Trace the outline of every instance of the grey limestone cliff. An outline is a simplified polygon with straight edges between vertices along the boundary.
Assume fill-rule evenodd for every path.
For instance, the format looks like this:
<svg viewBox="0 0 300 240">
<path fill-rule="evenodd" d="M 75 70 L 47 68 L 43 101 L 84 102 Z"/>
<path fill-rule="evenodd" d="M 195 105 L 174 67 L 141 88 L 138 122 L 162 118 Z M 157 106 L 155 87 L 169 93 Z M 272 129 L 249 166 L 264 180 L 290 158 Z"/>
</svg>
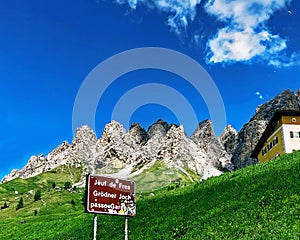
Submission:
<svg viewBox="0 0 300 240">
<path fill-rule="evenodd" d="M 149 127 L 147 131 L 137 123 L 132 124 L 128 132 L 120 123 L 113 121 L 106 125 L 100 138 L 87 126 L 79 127 L 71 144 L 64 142 L 46 156 L 42 154 L 38 156 L 32 156 L 24 167 L 20 170 L 14 170 L 1 181 L 5 182 L 18 177 L 25 178 L 31 177 L 65 164 L 82 168 L 82 177 L 89 173 L 109 174 L 127 178 L 140 174 L 158 160 L 164 162 L 167 167 L 179 170 L 191 178 L 188 172 L 192 171 L 200 179 L 205 179 L 209 177 L 218 175 L 226 171 L 230 171 L 255 164 L 256 160 L 250 158 L 251 153 L 261 136 L 271 118 L 277 110 L 300 110 L 300 89 L 295 93 L 289 90 L 285 90 L 274 98 L 258 107 L 253 117 L 242 128 L 238 133 L 231 125 L 227 126 L 219 137 L 215 136 L 210 119 L 199 123 L 196 129 L 190 138 L 185 133 L 183 126 L 171 125 L 161 119 Z"/>
<path fill-rule="evenodd" d="M 4 182 L 18 177 L 27 178 L 55 168 L 61 165 L 67 164 L 73 166 L 80 166 L 83 170 L 82 174 L 83 178 L 88 173 L 93 173 L 117 175 L 126 178 L 141 173 L 142 170 L 152 165 L 155 161 L 160 160 L 164 162 L 166 166 L 182 172 L 192 179 L 188 172 L 193 171 L 201 179 L 221 174 L 224 171 L 232 170 L 232 165 L 230 161 L 231 155 L 227 153 L 221 140 L 215 137 L 213 133 L 210 121 L 206 121 L 208 128 L 200 127 L 204 124 L 200 124 L 191 138 L 188 138 L 184 131 L 183 126 L 171 125 L 161 119 L 151 125 L 146 132 L 140 125 L 136 123 L 132 125 L 128 132 L 125 129 L 120 123 L 113 121 L 105 126 L 105 127 L 99 140 L 93 131 L 87 125 L 77 129 L 76 134 L 71 144 L 64 142 L 46 156 L 33 156 L 21 170 L 14 170 L 1 181 Z M 138 169 L 140 171 L 133 172 Z"/>
<path fill-rule="evenodd" d="M 278 110 L 300 110 L 300 100 L 299 102 L 300 91 L 299 90 L 295 93 L 290 90 L 286 90 L 281 93 L 269 101 L 264 104 L 260 105 L 256 110 L 256 112 L 249 122 L 245 124 L 239 132 L 237 140 L 237 145 L 233 153 L 232 161 L 236 169 L 242 168 L 257 163 L 256 159 L 249 158 L 252 152 L 259 140 L 267 125 L 274 114 Z"/>
</svg>

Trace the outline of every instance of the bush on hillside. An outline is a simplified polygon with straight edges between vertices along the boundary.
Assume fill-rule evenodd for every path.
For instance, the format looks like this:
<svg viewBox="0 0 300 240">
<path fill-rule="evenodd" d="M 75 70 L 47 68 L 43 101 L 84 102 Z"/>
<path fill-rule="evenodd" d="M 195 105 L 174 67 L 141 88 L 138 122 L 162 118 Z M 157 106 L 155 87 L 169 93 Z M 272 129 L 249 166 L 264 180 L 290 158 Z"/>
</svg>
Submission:
<svg viewBox="0 0 300 240">
<path fill-rule="evenodd" d="M 64 187 L 65 191 L 66 190 L 71 188 L 71 182 L 65 182 Z"/>
<path fill-rule="evenodd" d="M 42 191 L 38 190 L 35 192 L 34 199 L 36 201 L 41 200 L 41 192 Z"/>
<path fill-rule="evenodd" d="M 21 197 L 16 208 L 16 210 L 17 210 L 24 207 L 23 198 Z"/>
<path fill-rule="evenodd" d="M 1 209 L 5 209 L 9 207 L 6 202 L 5 202 L 3 206 L 2 205 Z"/>
</svg>

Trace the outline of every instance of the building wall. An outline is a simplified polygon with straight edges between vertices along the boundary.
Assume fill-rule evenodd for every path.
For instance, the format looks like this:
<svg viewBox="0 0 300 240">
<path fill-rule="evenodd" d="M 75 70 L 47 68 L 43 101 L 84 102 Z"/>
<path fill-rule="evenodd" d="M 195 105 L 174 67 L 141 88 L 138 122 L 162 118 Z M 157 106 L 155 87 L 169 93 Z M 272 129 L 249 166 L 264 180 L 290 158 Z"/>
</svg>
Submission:
<svg viewBox="0 0 300 240">
<path fill-rule="evenodd" d="M 264 144 L 263 148 L 259 151 L 258 158 L 259 162 L 266 162 L 271 160 L 280 155 L 286 153 L 290 153 L 294 150 L 300 150 L 300 116 L 282 116 L 277 122 L 274 131 Z M 274 145 L 273 141 L 277 136 L 278 143 Z M 272 142 L 272 146 L 270 147 L 271 142 Z M 269 149 L 268 147 L 269 144 Z"/>
<path fill-rule="evenodd" d="M 280 155 L 284 154 L 285 148 L 284 140 L 283 135 L 283 129 L 281 125 L 280 127 L 280 123 L 276 126 L 276 130 L 273 133 L 267 140 L 264 144 L 263 148 L 260 151 L 258 155 L 258 161 L 261 162 L 267 162 L 271 160 Z M 264 149 L 265 153 L 263 155 L 263 151 Z M 275 143 L 274 140 L 277 139 L 277 140 Z"/>
<path fill-rule="evenodd" d="M 294 150 L 300 150 L 300 125 L 292 124 L 284 124 L 283 127 L 283 133 L 285 145 L 285 153 L 290 153 Z M 300 123 L 300 120 L 299 121 Z"/>
<path fill-rule="evenodd" d="M 282 116 L 280 120 L 280 121 L 282 124 L 286 124 L 299 125 L 300 123 L 300 116 Z"/>
</svg>

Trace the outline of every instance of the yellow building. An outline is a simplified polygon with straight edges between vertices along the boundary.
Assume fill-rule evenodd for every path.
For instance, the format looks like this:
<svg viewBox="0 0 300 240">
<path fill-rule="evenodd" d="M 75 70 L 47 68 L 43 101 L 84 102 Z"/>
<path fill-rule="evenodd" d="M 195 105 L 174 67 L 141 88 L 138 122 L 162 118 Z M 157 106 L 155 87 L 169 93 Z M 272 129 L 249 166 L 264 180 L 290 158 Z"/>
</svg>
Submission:
<svg viewBox="0 0 300 240">
<path fill-rule="evenodd" d="M 285 153 L 290 153 L 294 150 L 300 150 L 300 111 L 288 110 L 280 110 L 275 113 L 273 117 L 270 121 L 267 127 L 252 153 L 250 157 L 258 159 L 259 162 L 266 162 L 271 160 Z"/>
</svg>

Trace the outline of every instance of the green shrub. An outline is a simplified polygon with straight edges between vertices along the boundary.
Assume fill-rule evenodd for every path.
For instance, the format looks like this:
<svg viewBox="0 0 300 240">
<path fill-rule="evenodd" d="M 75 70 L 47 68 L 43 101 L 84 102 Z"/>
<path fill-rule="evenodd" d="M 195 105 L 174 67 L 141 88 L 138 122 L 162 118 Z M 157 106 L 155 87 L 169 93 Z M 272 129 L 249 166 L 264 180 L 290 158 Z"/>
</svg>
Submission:
<svg viewBox="0 0 300 240">
<path fill-rule="evenodd" d="M 71 182 L 65 182 L 64 187 L 65 191 L 66 190 L 71 188 Z"/>
<path fill-rule="evenodd" d="M 24 207 L 23 198 L 21 197 L 16 208 L 16 210 L 17 210 Z"/>
<path fill-rule="evenodd" d="M 1 209 L 5 209 L 9 207 L 7 204 L 7 202 L 5 202 L 3 206 L 2 205 Z"/>
<path fill-rule="evenodd" d="M 35 192 L 34 199 L 36 201 L 37 201 L 41 199 L 41 192 L 42 191 L 38 190 Z"/>
</svg>

